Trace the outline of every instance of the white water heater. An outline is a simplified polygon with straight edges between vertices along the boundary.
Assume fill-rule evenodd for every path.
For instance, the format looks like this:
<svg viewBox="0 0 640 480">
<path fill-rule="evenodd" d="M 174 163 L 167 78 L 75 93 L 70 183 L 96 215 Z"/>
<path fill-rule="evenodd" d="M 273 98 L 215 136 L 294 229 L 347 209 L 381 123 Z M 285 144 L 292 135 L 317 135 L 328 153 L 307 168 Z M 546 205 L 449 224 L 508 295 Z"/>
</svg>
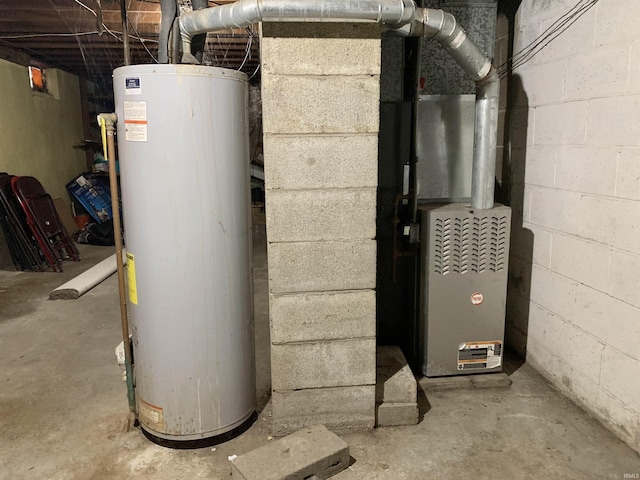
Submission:
<svg viewBox="0 0 640 480">
<path fill-rule="evenodd" d="M 252 304 L 248 124 L 248 92 L 246 75 L 232 70 L 203 66 L 163 64 L 128 66 L 114 70 L 114 84 L 123 209 L 127 255 L 128 297 L 134 355 L 134 379 L 139 422 L 146 432 L 162 440 L 192 441 L 217 436 L 241 426 L 252 416 L 255 406 L 254 334 Z"/>
</svg>

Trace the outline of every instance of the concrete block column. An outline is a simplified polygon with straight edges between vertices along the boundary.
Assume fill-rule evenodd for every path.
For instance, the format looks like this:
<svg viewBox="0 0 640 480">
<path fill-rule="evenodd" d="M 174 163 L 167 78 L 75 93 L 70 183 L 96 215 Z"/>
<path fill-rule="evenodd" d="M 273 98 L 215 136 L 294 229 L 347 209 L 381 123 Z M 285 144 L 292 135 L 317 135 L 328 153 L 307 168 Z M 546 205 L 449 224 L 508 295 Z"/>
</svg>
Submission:
<svg viewBox="0 0 640 480">
<path fill-rule="evenodd" d="M 336 430 L 373 428 L 375 420 L 376 347 L 375 328 L 376 241 L 375 234 L 380 75 L 380 31 L 377 26 L 332 24 L 262 24 L 262 89 L 270 301 L 273 423 L 275 434 L 284 434 L 317 423 Z"/>
</svg>

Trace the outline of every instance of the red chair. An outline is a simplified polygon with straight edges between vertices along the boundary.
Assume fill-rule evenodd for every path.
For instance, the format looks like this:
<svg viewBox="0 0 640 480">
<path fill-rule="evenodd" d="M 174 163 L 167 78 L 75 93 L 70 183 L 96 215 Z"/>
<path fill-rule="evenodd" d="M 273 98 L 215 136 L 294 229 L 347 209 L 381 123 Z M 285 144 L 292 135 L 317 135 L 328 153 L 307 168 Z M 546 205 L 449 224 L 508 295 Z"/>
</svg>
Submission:
<svg viewBox="0 0 640 480">
<path fill-rule="evenodd" d="M 12 188 L 26 215 L 28 224 L 39 244 L 50 266 L 55 270 L 62 271 L 62 260 L 69 258 L 75 261 L 80 261 L 79 253 L 58 215 L 52 198 L 44 189 L 38 180 L 33 177 L 25 176 L 23 177 L 14 177 L 11 182 Z"/>
<path fill-rule="evenodd" d="M 5 231 L 5 237 L 10 248 L 13 247 L 12 252 L 12 256 L 17 267 L 22 270 L 26 270 L 41 271 L 46 270 L 48 264 L 34 236 L 30 233 L 30 229 L 27 223 L 26 214 L 12 190 L 11 183 L 13 176 L 5 173 L 0 173 L 0 208 L 0 215 L 2 215 L 2 224 Z"/>
</svg>

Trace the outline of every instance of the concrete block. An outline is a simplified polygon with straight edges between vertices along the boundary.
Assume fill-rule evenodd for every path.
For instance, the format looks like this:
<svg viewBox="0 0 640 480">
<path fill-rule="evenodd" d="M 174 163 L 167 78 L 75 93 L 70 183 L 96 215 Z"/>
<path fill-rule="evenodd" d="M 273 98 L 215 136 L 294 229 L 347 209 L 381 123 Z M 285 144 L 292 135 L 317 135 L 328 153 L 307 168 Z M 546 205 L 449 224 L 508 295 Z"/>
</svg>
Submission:
<svg viewBox="0 0 640 480">
<path fill-rule="evenodd" d="M 570 395 L 572 388 L 572 374 L 573 370 L 570 365 L 547 350 L 547 354 L 544 358 L 544 364 L 538 366 L 538 371 L 542 373 L 545 377 L 561 391 L 567 395 Z"/>
<path fill-rule="evenodd" d="M 280 343 L 351 338 L 375 337 L 376 331 L 376 302 L 375 291 L 371 290 L 284 295 L 280 296 L 271 295 L 270 302 L 271 330 L 271 342 L 275 344 Z"/>
<path fill-rule="evenodd" d="M 533 262 L 538 265 L 546 267 L 550 266 L 552 248 L 553 234 L 549 231 L 530 224 L 525 224 L 524 228 L 530 230 L 533 234 Z"/>
<path fill-rule="evenodd" d="M 598 9 L 597 21 L 595 32 L 596 37 L 595 40 L 595 45 L 611 44 L 621 42 L 626 42 L 637 39 L 637 25 L 634 20 L 640 17 L 640 4 L 623 0 L 608 0 L 606 9 Z"/>
<path fill-rule="evenodd" d="M 532 23 L 539 29 L 550 19 L 556 20 L 558 16 L 566 13 L 569 9 L 575 5 L 571 0 L 555 0 L 552 2 L 546 3 L 542 3 L 534 1 L 523 2 L 520 13 L 522 19 L 528 23 Z M 529 41 L 533 40 L 536 37 L 532 37 Z"/>
<path fill-rule="evenodd" d="M 261 65 L 263 74 L 306 75 L 380 75 L 381 57 L 380 39 L 308 38 L 285 38 L 263 37 L 261 44 Z"/>
<path fill-rule="evenodd" d="M 578 235 L 582 237 L 640 255 L 640 244 L 637 240 L 640 235 L 640 202 L 597 196 L 584 195 L 580 198 L 578 215 L 579 221 Z"/>
<path fill-rule="evenodd" d="M 534 302 L 530 302 L 530 305 L 528 321 L 527 335 L 537 341 L 543 344 L 549 316 L 553 315 L 552 313 Z"/>
<path fill-rule="evenodd" d="M 535 225 L 569 234 L 577 234 L 581 228 L 579 216 L 581 195 L 575 192 L 566 191 L 540 187 L 528 187 L 527 190 L 531 194 L 530 203 L 530 210 L 527 222 Z"/>
<path fill-rule="evenodd" d="M 262 24 L 262 38 L 272 37 L 281 38 L 311 38 L 320 39 L 324 38 L 349 39 L 379 39 L 386 28 L 380 25 L 372 23 L 353 23 L 331 22 L 266 22 Z"/>
<path fill-rule="evenodd" d="M 558 151 L 555 168 L 555 187 L 562 189 L 602 195 L 613 196 L 615 189 L 617 162 L 617 151 L 611 148 L 602 148 L 588 149 L 584 147 L 565 147 Z"/>
<path fill-rule="evenodd" d="M 515 107 L 510 111 L 509 122 L 506 126 L 510 135 L 510 143 L 512 150 L 523 149 L 530 145 L 534 145 L 534 118 L 535 109 L 526 107 Z"/>
<path fill-rule="evenodd" d="M 609 283 L 607 291 L 611 296 L 630 304 L 636 307 L 640 307 L 640 290 L 637 283 L 628 280 L 637 277 L 640 270 L 640 256 L 613 250 L 611 253 L 611 261 L 609 273 Z"/>
<path fill-rule="evenodd" d="M 627 405 L 636 411 L 640 411 L 640 382 L 634 381 L 640 378 L 640 362 L 637 358 L 633 358 L 616 349 L 608 346 L 605 350 L 602 367 L 601 384 L 603 388 L 619 401 Z"/>
<path fill-rule="evenodd" d="M 450 377 L 421 377 L 418 382 L 422 389 L 428 392 L 442 391 L 458 389 L 466 389 L 473 388 L 472 385 L 470 376 L 454 376 Z"/>
<path fill-rule="evenodd" d="M 272 398 L 273 431 L 275 435 L 286 434 L 309 425 L 321 423 L 333 430 L 344 431 L 351 430 L 370 429 L 374 427 L 375 417 L 375 385 L 364 385 L 333 388 L 273 391 Z"/>
<path fill-rule="evenodd" d="M 640 412 L 636 409 L 632 408 L 610 395 L 605 395 L 606 401 L 606 415 L 603 419 L 604 423 L 633 448 L 637 451 L 640 446 Z M 600 416 L 599 411 L 595 412 Z"/>
<path fill-rule="evenodd" d="M 572 397 L 602 418 L 607 417 L 607 411 L 608 395 L 598 383 L 590 379 L 578 371 L 574 370 L 572 374 Z"/>
<path fill-rule="evenodd" d="M 548 352 L 541 342 L 539 342 L 530 337 L 527 338 L 526 355 L 526 362 L 541 374 L 546 376 L 546 359 L 548 355 Z"/>
<path fill-rule="evenodd" d="M 518 80 L 522 82 L 522 88 L 516 89 L 516 93 L 514 100 L 514 105 L 534 107 L 539 106 L 560 103 L 563 97 L 563 90 L 565 71 L 565 60 L 545 63 L 530 63 L 518 69 Z"/>
<path fill-rule="evenodd" d="M 552 233 L 535 225 L 528 223 L 524 223 L 520 229 L 512 225 L 511 238 L 511 249 L 510 262 L 515 259 L 521 261 L 527 268 L 531 262 L 549 268 L 551 249 Z"/>
<path fill-rule="evenodd" d="M 569 364 L 570 362 L 570 352 L 569 343 L 571 336 L 571 332 L 572 328 L 570 323 L 556 315 L 549 315 L 547 319 L 546 331 L 543 343 L 545 347 L 549 352 L 554 354 L 561 360 Z M 598 367 L 598 374 L 599 372 L 599 365 Z"/>
<path fill-rule="evenodd" d="M 587 146 L 640 146 L 640 124 L 637 113 L 640 109 L 640 95 L 626 95 L 624 96 L 599 98 L 591 100 L 588 112 Z"/>
<path fill-rule="evenodd" d="M 379 76 L 300 76 L 262 75 L 263 127 L 265 133 L 377 133 L 379 128 Z"/>
<path fill-rule="evenodd" d="M 332 188 L 361 188 L 377 186 L 378 138 L 377 134 L 357 135 L 290 136 L 276 135 L 264 135 L 265 170 L 265 185 L 267 189 L 290 189 L 294 190 Z"/>
<path fill-rule="evenodd" d="M 555 171 L 556 153 L 558 150 L 558 146 L 533 146 L 527 149 L 526 156 L 526 165 L 524 169 L 524 179 L 527 184 L 553 187 L 555 180 Z"/>
<path fill-rule="evenodd" d="M 588 101 L 576 101 L 553 105 L 543 106 L 535 108 L 535 126 L 534 143 L 537 145 L 580 145 L 585 143 L 585 139 L 587 124 L 587 118 L 590 111 Z M 589 126 L 591 130 L 590 122 Z"/>
<path fill-rule="evenodd" d="M 278 390 L 332 387 L 337 386 L 368 385 L 374 385 L 376 372 L 375 357 L 375 338 L 358 339 L 271 345 L 272 389 Z"/>
<path fill-rule="evenodd" d="M 506 373 L 495 373 L 491 374 L 472 375 L 470 379 L 473 387 L 477 389 L 492 388 L 508 388 L 513 383 L 509 377 Z"/>
<path fill-rule="evenodd" d="M 423 377 L 419 379 L 419 383 L 422 389 L 429 392 L 464 389 L 487 388 L 506 388 L 510 386 L 512 382 L 508 376 L 504 373 L 488 373 L 490 374 L 467 375 L 444 377 Z"/>
<path fill-rule="evenodd" d="M 417 403 L 417 386 L 415 378 L 400 348 L 395 346 L 382 346 L 377 348 L 376 359 L 377 366 L 376 381 L 376 402 L 381 403 L 383 402 L 412 403 Z"/>
<path fill-rule="evenodd" d="M 532 271 L 531 288 L 530 299 L 550 311 L 568 320 L 572 320 L 574 316 L 574 307 L 577 284 L 569 279 L 549 270 L 534 265 Z"/>
<path fill-rule="evenodd" d="M 596 383 L 600 377 L 600 370 L 603 352 L 605 345 L 592 335 L 574 326 L 555 315 L 549 315 L 547 324 L 544 344 L 548 351 L 570 367 L 580 372 Z"/>
<path fill-rule="evenodd" d="M 615 195 L 619 197 L 634 200 L 640 200 L 640 149 L 622 149 L 618 157 L 618 170 L 616 182 L 616 190 Z M 640 76 L 638 81 L 640 84 Z M 640 50 L 639 44 L 638 50 Z"/>
<path fill-rule="evenodd" d="M 575 324 L 601 341 L 640 361 L 640 321 L 640 309 L 618 300 L 608 295 L 583 285 L 579 285 L 576 290 L 575 305 Z"/>
<path fill-rule="evenodd" d="M 413 425 L 418 424 L 419 416 L 419 412 L 417 403 L 383 403 L 376 406 L 376 427 L 394 426 Z"/>
<path fill-rule="evenodd" d="M 564 79 L 565 99 L 570 101 L 601 97 L 605 91 L 607 97 L 621 94 L 626 91 L 629 73 L 629 63 L 630 47 L 626 45 L 616 45 L 609 47 L 602 47 L 588 50 L 582 54 L 574 55 L 567 59 L 566 66 L 566 74 Z"/>
<path fill-rule="evenodd" d="M 270 242 L 370 239 L 376 238 L 376 188 L 366 189 L 300 190 L 293 191 L 285 190 L 266 190 L 266 200 L 267 234 Z"/>
<path fill-rule="evenodd" d="M 640 93 L 640 42 L 636 40 L 635 42 L 631 43 L 631 53 L 629 65 L 630 65 L 629 78 L 629 86 L 628 93 Z"/>
<path fill-rule="evenodd" d="M 306 428 L 237 457 L 231 461 L 231 475 L 234 480 L 303 480 L 313 478 L 326 479 L 343 470 L 349 466 L 350 457 L 348 444 L 334 434 L 330 432 L 322 425 L 315 425 Z"/>
<path fill-rule="evenodd" d="M 543 63 L 574 56 L 576 52 L 584 51 L 593 47 L 595 39 L 596 9 L 591 9 L 580 17 L 579 21 L 574 24 L 576 28 L 572 28 L 571 35 L 563 35 L 556 41 L 552 41 L 541 50 L 539 54 L 532 59 L 532 63 Z M 575 4 L 571 4 L 571 0 L 554 0 L 553 7 L 559 6 L 562 10 L 557 10 L 549 8 L 547 14 L 553 11 L 556 13 L 540 22 L 531 18 L 526 21 L 533 24 L 535 36 L 538 36 L 555 22 L 559 17 L 567 12 L 575 6 Z M 540 7 L 544 8 L 551 4 L 543 4 L 539 2 L 532 2 L 540 5 Z"/>
<path fill-rule="evenodd" d="M 600 244 L 591 242 L 577 237 L 558 234 L 553 234 L 553 247 L 551 256 L 550 269 L 564 276 L 602 291 L 607 290 L 609 262 L 611 252 L 610 248 Z"/>
<path fill-rule="evenodd" d="M 269 275 L 269 287 L 272 294 L 284 293 L 369 289 L 374 289 L 376 282 L 376 242 L 372 240 L 357 240 L 359 241 L 270 243 L 268 247 Z"/>
</svg>

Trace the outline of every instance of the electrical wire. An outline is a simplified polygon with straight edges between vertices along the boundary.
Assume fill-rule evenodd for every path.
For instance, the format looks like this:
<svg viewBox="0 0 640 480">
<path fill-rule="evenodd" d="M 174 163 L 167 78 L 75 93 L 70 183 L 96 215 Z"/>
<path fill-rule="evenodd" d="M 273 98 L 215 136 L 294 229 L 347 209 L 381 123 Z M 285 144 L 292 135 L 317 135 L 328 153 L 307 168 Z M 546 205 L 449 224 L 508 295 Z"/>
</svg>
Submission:
<svg viewBox="0 0 640 480">
<path fill-rule="evenodd" d="M 129 17 L 130 16 L 127 16 L 127 20 L 128 22 L 131 26 L 136 34 L 137 37 L 140 42 L 145 50 L 154 61 L 155 63 L 159 63 L 158 60 L 152 53 L 146 45 L 144 40 L 141 37 L 136 27 Z"/>
<path fill-rule="evenodd" d="M 57 33 L 42 33 L 26 34 L 4 35 L 0 35 L 0 39 L 22 39 L 42 37 L 75 37 L 91 35 L 100 35 L 99 31 L 96 30 L 92 31 L 79 32 Z M 158 40 L 145 38 L 133 35 L 129 35 L 134 39 L 148 43 L 158 43 Z M 116 37 L 120 42 L 123 32 L 112 30 L 114 34 L 120 35 L 120 37 L 116 36 Z"/>
<path fill-rule="evenodd" d="M 258 72 L 260 68 L 260 62 L 258 62 L 258 63 L 255 70 L 251 76 L 250 76 L 248 80 L 250 80 L 254 78 L 254 77 Z"/>
<path fill-rule="evenodd" d="M 544 32 L 501 65 L 497 67 L 499 76 L 502 78 L 528 62 L 532 59 L 545 48 L 554 40 L 565 32 L 580 18 L 585 14 L 599 2 L 599 0 L 580 0 L 577 4 L 551 24 Z"/>
<path fill-rule="evenodd" d="M 74 0 L 74 2 L 84 8 L 90 12 L 97 18 L 99 18 L 97 12 L 89 7 L 85 4 L 79 0 Z M 101 26 L 112 36 L 117 39 L 119 38 L 102 22 L 101 21 Z"/>
<path fill-rule="evenodd" d="M 90 35 L 97 35 L 100 33 L 96 30 L 97 31 L 92 31 L 69 33 L 42 33 L 26 34 L 4 35 L 0 35 L 0 39 L 21 39 L 41 37 L 74 37 Z"/>
</svg>

